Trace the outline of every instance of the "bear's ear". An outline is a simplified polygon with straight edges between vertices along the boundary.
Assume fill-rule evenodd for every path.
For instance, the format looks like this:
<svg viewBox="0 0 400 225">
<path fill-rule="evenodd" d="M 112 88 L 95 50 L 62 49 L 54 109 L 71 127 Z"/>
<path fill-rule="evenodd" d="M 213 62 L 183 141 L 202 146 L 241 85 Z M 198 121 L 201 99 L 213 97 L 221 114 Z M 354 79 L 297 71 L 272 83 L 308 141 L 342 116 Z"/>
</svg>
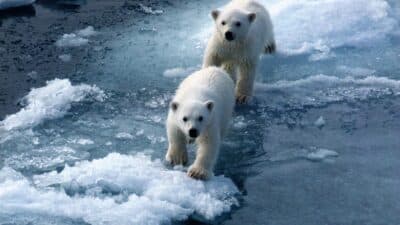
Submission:
<svg viewBox="0 0 400 225">
<path fill-rule="evenodd" d="M 250 23 L 254 21 L 256 17 L 256 14 L 254 13 L 250 13 L 248 14 L 248 18 L 250 22 Z"/>
<path fill-rule="evenodd" d="M 173 109 L 171 110 L 175 112 L 178 108 L 179 104 L 176 102 L 171 102 L 170 104 L 170 108 Z"/>
<path fill-rule="evenodd" d="M 207 101 L 205 104 L 207 108 L 210 112 L 213 110 L 214 106 L 214 102 L 212 101 Z"/>
<path fill-rule="evenodd" d="M 220 13 L 220 11 L 218 10 L 212 10 L 211 14 L 214 20 L 216 20 L 218 17 Z"/>
</svg>

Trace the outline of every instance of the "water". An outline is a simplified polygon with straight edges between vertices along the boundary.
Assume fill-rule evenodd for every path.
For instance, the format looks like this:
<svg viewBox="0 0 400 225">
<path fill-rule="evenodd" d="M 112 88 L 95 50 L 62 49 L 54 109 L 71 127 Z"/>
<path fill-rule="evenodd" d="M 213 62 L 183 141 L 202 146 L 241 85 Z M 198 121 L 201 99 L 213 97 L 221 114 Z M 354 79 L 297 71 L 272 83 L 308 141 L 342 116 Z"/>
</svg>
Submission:
<svg viewBox="0 0 400 225">
<path fill-rule="evenodd" d="M 231 129 L 223 144 L 215 178 L 207 182 L 194 181 L 186 177 L 183 168 L 167 168 L 162 161 L 167 145 L 164 124 L 169 101 L 177 85 L 184 76 L 200 67 L 203 51 L 212 26 L 209 11 L 225 2 L 203 1 L 185 1 L 168 5 L 136 6 L 145 16 L 134 19 L 135 24 L 128 26 L 116 26 L 94 31 L 86 25 L 65 36 L 60 36 L 53 48 L 62 48 L 63 54 L 70 54 L 71 59 L 63 63 L 74 63 L 74 48 L 91 52 L 77 72 L 64 79 L 49 80 L 46 84 L 26 94 L 21 111 L 7 116 L 0 124 L 0 224 L 175 224 L 208 223 L 231 224 L 398 224 L 400 205 L 399 189 L 400 143 L 398 136 L 400 129 L 400 64 L 400 4 L 396 1 L 372 0 L 291 1 L 262 1 L 270 9 L 275 28 L 278 50 L 277 55 L 261 57 L 254 100 L 250 105 L 236 107 Z M 194 148 L 189 156 L 194 159 Z"/>
</svg>

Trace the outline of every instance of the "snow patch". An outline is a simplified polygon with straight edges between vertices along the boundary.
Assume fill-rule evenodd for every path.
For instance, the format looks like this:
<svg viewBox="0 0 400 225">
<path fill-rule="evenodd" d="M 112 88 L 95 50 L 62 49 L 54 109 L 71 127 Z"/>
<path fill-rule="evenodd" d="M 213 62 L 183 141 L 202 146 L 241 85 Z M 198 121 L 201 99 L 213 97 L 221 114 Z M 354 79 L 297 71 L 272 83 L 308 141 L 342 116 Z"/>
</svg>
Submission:
<svg viewBox="0 0 400 225">
<path fill-rule="evenodd" d="M 306 155 L 306 158 L 312 161 L 321 161 L 327 158 L 332 157 L 337 157 L 338 155 L 338 153 L 332 150 L 324 149 L 320 148 L 322 149 L 316 149 L 315 151 L 311 152 Z"/>
<path fill-rule="evenodd" d="M 343 78 L 337 77 L 320 74 L 301 79 L 292 81 L 285 80 L 281 80 L 275 83 L 271 84 L 267 84 L 257 83 L 256 86 L 258 89 L 262 89 L 266 90 L 271 89 L 282 89 L 303 87 L 311 85 L 328 86 L 335 86 L 339 84 L 352 84 L 363 85 L 378 86 L 382 86 L 391 88 L 395 89 L 399 94 L 400 90 L 400 81 L 384 77 L 370 76 L 360 79 L 348 76 Z"/>
<path fill-rule="evenodd" d="M 69 147 L 63 146 L 57 146 L 55 147 L 46 147 L 37 149 L 33 149 L 28 152 L 23 152 L 18 154 L 14 154 L 6 159 L 6 165 L 13 168 L 24 169 L 46 169 L 53 168 L 57 166 L 62 166 L 66 163 L 74 162 L 80 160 L 85 159 L 90 155 L 86 152 L 79 152 Z"/>
<path fill-rule="evenodd" d="M 77 35 L 72 33 L 73 34 L 64 34 L 60 39 L 56 41 L 56 46 L 61 47 L 77 47 L 82 46 L 88 44 L 89 40 L 85 38 L 83 38 Z"/>
<path fill-rule="evenodd" d="M 0 128 L 4 128 L 6 130 L 10 130 L 18 128 L 22 128 L 31 127 L 39 124 L 46 119 L 52 119 L 59 118 L 65 115 L 70 108 L 73 102 L 78 102 L 84 99 L 88 96 L 93 96 L 96 101 L 103 101 L 104 97 L 105 97 L 104 92 L 97 87 L 83 84 L 73 86 L 68 79 L 56 79 L 47 82 L 46 86 L 39 88 L 35 88 L 30 91 L 28 95 L 23 98 L 26 103 L 26 106 L 16 113 L 8 116 L 2 121 L 0 123 Z"/>
<path fill-rule="evenodd" d="M 256 95 L 261 97 L 257 98 L 261 100 L 270 107 L 274 107 L 278 109 L 301 109 L 307 106 L 315 107 L 325 105 L 329 103 L 337 103 L 345 101 L 353 102 L 379 98 L 386 96 L 396 96 L 400 95 L 400 81 L 385 77 L 369 76 L 361 78 L 351 76 L 343 77 L 330 76 L 320 74 L 292 81 L 282 80 L 269 84 L 256 83 Z M 275 91 L 283 92 L 282 97 L 276 96 L 273 99 L 269 98 L 269 92 L 277 92 Z"/>
<path fill-rule="evenodd" d="M 233 121 L 233 127 L 236 129 L 242 129 L 246 128 L 248 124 L 244 121 L 246 121 L 244 117 L 245 116 L 238 116 L 234 118 Z"/>
<path fill-rule="evenodd" d="M 325 124 L 326 122 L 323 116 L 320 116 L 314 123 L 315 126 L 319 128 L 322 128 Z"/>
<path fill-rule="evenodd" d="M 72 61 L 71 60 L 72 57 L 71 54 L 61 54 L 63 55 L 59 55 L 59 57 L 58 57 L 61 61 L 66 62 Z"/>
<path fill-rule="evenodd" d="M 355 0 L 351 1 L 345 0 L 312 1 L 306 0 L 278 0 L 272 1 L 262 0 L 270 11 L 274 27 L 278 49 L 285 54 L 292 55 L 308 53 L 321 52 L 321 46 L 325 46 L 322 52 L 329 53 L 330 49 L 345 46 L 363 47 L 383 40 L 389 35 L 394 33 L 399 29 L 399 25 L 396 19 L 390 16 L 390 6 L 387 1 L 381 0 Z M 330 56 L 328 54 L 311 56 L 310 60 L 320 60 Z"/>
<path fill-rule="evenodd" d="M 131 134 L 126 132 L 119 132 L 121 133 L 117 133 L 115 136 L 116 138 L 121 139 L 132 139 L 135 137 Z"/>
<path fill-rule="evenodd" d="M 155 10 L 148 6 L 142 5 L 144 4 L 139 3 L 140 11 L 147 14 L 158 15 L 163 13 L 163 10 Z"/>
<path fill-rule="evenodd" d="M 73 33 L 68 34 L 64 34 L 61 38 L 56 41 L 56 46 L 61 47 L 77 47 L 85 45 L 89 43 L 89 41 L 88 37 L 95 35 L 97 33 L 92 26 L 89 26 L 81 30 L 76 31 Z"/>
<path fill-rule="evenodd" d="M 93 26 L 89 26 L 81 30 L 78 30 L 76 33 L 76 34 L 82 37 L 89 37 L 97 34 L 98 32 L 94 30 Z"/>
<path fill-rule="evenodd" d="M 95 142 L 90 139 L 80 138 L 76 140 L 73 140 L 73 144 L 74 143 L 81 145 L 88 145 L 95 144 L 93 143 Z"/>
<path fill-rule="evenodd" d="M 335 55 L 328 46 L 327 46 L 323 44 L 319 41 L 318 43 L 317 41 L 315 48 L 315 52 L 309 57 L 309 61 L 319 61 L 324 60 L 335 57 Z"/>
<path fill-rule="evenodd" d="M 27 76 L 32 79 L 35 80 L 38 78 L 38 73 L 36 71 L 32 71 L 28 73 Z"/>
<path fill-rule="evenodd" d="M 160 160 L 152 161 L 149 156 L 141 154 L 130 156 L 112 153 L 104 158 L 96 160 L 79 162 L 73 167 L 66 166 L 62 173 L 52 172 L 33 177 L 33 184 L 17 172 L 7 167 L 0 170 L 0 211 L 6 213 L 24 213 L 28 214 L 37 213 L 54 216 L 62 216 L 75 219 L 81 219 L 88 223 L 95 225 L 110 224 L 126 225 L 143 224 L 167 224 L 174 221 L 187 219 L 191 214 L 210 220 L 228 211 L 239 203 L 234 196 L 238 194 L 238 190 L 231 180 L 222 176 L 214 177 L 206 182 L 195 180 L 188 177 L 185 172 L 166 169 Z"/>
<path fill-rule="evenodd" d="M 341 72 L 350 74 L 356 76 L 369 76 L 374 75 L 376 71 L 372 69 L 357 67 L 350 67 L 342 65 L 337 67 L 337 70 Z"/>
</svg>

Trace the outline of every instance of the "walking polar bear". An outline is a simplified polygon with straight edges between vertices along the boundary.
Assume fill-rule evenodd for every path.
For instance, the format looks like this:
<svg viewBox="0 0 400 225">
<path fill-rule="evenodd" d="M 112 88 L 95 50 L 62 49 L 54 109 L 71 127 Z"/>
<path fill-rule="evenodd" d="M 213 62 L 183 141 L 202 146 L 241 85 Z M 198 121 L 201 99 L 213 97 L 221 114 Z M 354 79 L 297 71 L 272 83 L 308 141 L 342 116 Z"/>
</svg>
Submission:
<svg viewBox="0 0 400 225">
<path fill-rule="evenodd" d="M 221 140 L 227 131 L 235 102 L 234 91 L 234 83 L 226 72 L 219 68 L 215 67 L 208 67 L 192 74 L 181 82 L 171 103 L 166 124 L 169 146 L 166 156 L 166 160 L 173 165 L 182 164 L 186 164 L 188 160 L 187 144 L 195 142 L 198 146 L 196 158 L 193 164 L 189 167 L 188 174 L 191 177 L 197 179 L 207 179 L 211 177 L 213 173 L 213 168 L 218 156 Z"/>
<path fill-rule="evenodd" d="M 231 76 L 236 83 L 236 99 L 238 103 L 245 103 L 252 95 L 256 69 L 259 57 L 263 53 L 273 53 L 276 48 L 273 31 L 273 26 L 268 11 L 262 5 L 255 1 L 251 0 L 234 0 L 229 3 L 221 10 L 213 10 L 211 14 L 215 22 L 215 29 L 213 34 L 208 43 L 204 57 L 203 64 L 203 68 L 210 66 L 222 66 Z M 236 77 L 236 72 L 240 73 L 238 79 Z"/>
</svg>

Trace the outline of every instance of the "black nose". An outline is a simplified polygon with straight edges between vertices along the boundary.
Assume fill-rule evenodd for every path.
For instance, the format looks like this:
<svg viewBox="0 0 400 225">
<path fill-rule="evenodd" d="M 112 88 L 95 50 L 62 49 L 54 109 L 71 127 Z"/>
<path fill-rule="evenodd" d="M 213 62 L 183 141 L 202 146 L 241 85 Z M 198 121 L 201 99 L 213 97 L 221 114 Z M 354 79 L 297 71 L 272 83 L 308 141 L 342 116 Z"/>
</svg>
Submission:
<svg viewBox="0 0 400 225">
<path fill-rule="evenodd" d="M 226 40 L 230 41 L 234 40 L 234 36 L 232 32 L 231 31 L 227 31 L 225 34 L 225 36 Z"/>
<path fill-rule="evenodd" d="M 192 138 L 196 138 L 198 135 L 198 131 L 195 129 L 193 128 L 189 130 L 189 136 Z"/>
</svg>

